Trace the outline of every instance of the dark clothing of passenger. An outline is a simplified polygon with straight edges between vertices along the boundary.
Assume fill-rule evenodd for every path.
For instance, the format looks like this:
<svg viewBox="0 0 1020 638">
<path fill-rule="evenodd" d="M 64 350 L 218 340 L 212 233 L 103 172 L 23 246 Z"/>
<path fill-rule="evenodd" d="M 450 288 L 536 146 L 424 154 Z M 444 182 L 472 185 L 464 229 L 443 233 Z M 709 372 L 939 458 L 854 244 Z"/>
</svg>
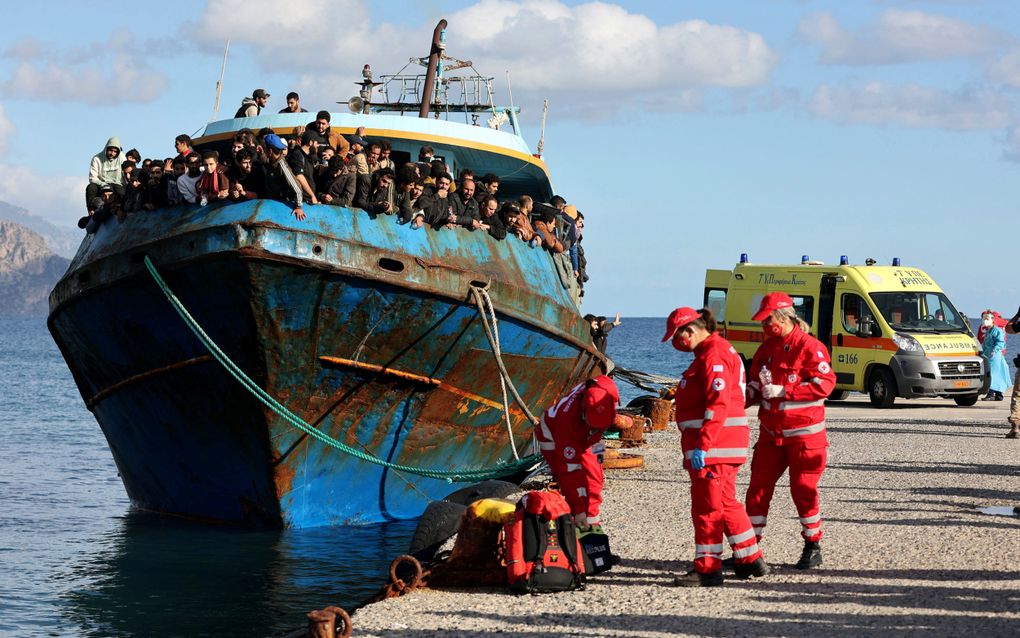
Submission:
<svg viewBox="0 0 1020 638">
<path fill-rule="evenodd" d="M 265 192 L 265 173 L 261 164 L 257 163 L 253 163 L 252 170 L 247 173 L 243 173 L 238 166 L 232 166 L 228 172 L 228 176 L 232 184 L 239 183 L 245 191 L 245 195 L 241 197 L 230 197 L 234 201 L 243 201 L 263 197 Z"/>
<path fill-rule="evenodd" d="M 122 206 L 124 212 L 134 212 L 142 210 L 144 202 L 144 189 L 140 186 L 137 188 L 129 184 L 125 190 Z"/>
<path fill-rule="evenodd" d="M 422 198 L 415 199 L 410 192 L 400 192 L 395 197 L 395 202 L 399 223 L 406 224 L 412 220 L 416 211 L 420 210 L 419 200 Z"/>
<path fill-rule="evenodd" d="M 316 193 L 315 175 L 315 164 L 309 156 L 304 151 L 301 147 L 296 147 L 286 155 L 288 163 L 295 178 L 303 174 L 308 183 L 312 193 Z"/>
<path fill-rule="evenodd" d="M 86 187 L 86 202 L 88 210 L 97 210 L 102 202 L 100 195 L 100 189 L 101 185 L 96 183 L 89 183 Z M 112 184 L 111 186 L 118 197 L 124 197 L 126 193 L 125 185 L 120 184 Z"/>
<path fill-rule="evenodd" d="M 459 192 L 454 194 L 449 199 L 453 206 L 454 213 L 457 217 L 457 224 L 468 228 L 472 228 L 472 221 L 481 219 L 478 202 L 474 198 L 470 198 L 466 201 L 462 200 L 462 196 Z"/>
<path fill-rule="evenodd" d="M 500 218 L 498 214 L 494 214 L 490 216 L 482 218 L 481 222 L 488 225 L 488 234 L 494 238 L 500 240 L 505 239 L 508 233 L 506 226 Z"/>
<path fill-rule="evenodd" d="M 578 279 L 583 289 L 583 284 L 589 280 L 589 276 L 587 275 L 586 268 L 587 263 L 582 243 L 579 239 L 576 245 L 577 249 L 578 261 L 579 268 L 578 271 L 579 275 Z"/>
<path fill-rule="evenodd" d="M 284 168 L 285 160 L 282 159 L 278 162 L 268 162 L 265 167 L 265 195 L 260 194 L 260 198 L 271 199 L 294 204 L 296 196 L 295 190 L 290 183 Z"/>
<path fill-rule="evenodd" d="M 453 209 L 452 198 L 448 197 L 440 197 L 435 192 L 430 195 L 424 194 L 418 199 L 422 209 L 425 213 L 425 222 L 436 228 L 440 228 L 446 224 L 450 214 L 455 214 Z"/>
<path fill-rule="evenodd" d="M 389 204 L 390 213 L 396 212 L 392 201 L 388 198 L 391 191 L 387 188 L 377 188 L 367 194 L 364 198 L 356 203 L 356 206 L 372 214 L 381 214 L 386 213 L 387 204 Z"/>
<path fill-rule="evenodd" d="M 333 198 L 330 204 L 335 206 L 346 207 L 352 206 L 356 195 L 356 191 L 357 175 L 351 172 L 347 172 L 340 175 L 333 180 L 326 192 Z"/>
<path fill-rule="evenodd" d="M 143 208 L 158 209 L 168 205 L 166 188 L 161 179 L 160 181 L 146 185 L 143 190 L 143 200 L 142 202 Z"/>
<path fill-rule="evenodd" d="M 591 330 L 591 334 L 594 346 L 605 355 L 606 350 L 608 333 L 617 326 L 612 322 L 607 321 L 605 317 L 599 317 L 599 327 Z"/>
</svg>

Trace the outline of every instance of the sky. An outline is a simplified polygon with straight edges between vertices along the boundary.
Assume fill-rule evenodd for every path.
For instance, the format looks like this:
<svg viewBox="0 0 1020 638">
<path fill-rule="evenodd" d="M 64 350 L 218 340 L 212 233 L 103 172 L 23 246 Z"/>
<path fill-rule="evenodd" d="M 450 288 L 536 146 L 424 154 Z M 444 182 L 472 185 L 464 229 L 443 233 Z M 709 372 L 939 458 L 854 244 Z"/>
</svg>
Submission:
<svg viewBox="0 0 1020 638">
<path fill-rule="evenodd" d="M 585 247 L 591 277 L 584 299 L 585 312 L 663 317 L 677 305 L 700 305 L 706 268 L 730 268 L 744 251 L 757 263 L 797 263 L 804 254 L 827 263 L 892 260 L 929 271 L 961 310 L 972 316 L 987 306 L 1011 317 L 1020 301 L 1016 256 L 1020 251 L 1020 15 L 1012 1 L 949 0 L 580 2 L 542 0 L 408 1 L 326 0 L 176 0 L 172 3 L 52 0 L 44 5 L 5 2 L 0 47 L 0 198 L 66 227 L 83 214 L 83 190 L 91 157 L 112 134 L 147 157 L 172 156 L 174 135 L 199 131 L 211 117 L 225 39 L 231 40 L 219 116 L 229 116 L 255 87 L 271 92 L 270 109 L 280 109 L 289 90 L 300 91 L 303 105 L 313 111 L 350 98 L 365 62 L 379 74 L 398 71 L 410 57 L 425 55 L 437 20 L 448 19 L 447 51 L 497 79 L 498 101 L 506 104 L 505 79 L 508 69 L 528 144 L 537 145 L 542 99 L 550 99 L 544 151 L 556 191 L 586 214 Z"/>
</svg>

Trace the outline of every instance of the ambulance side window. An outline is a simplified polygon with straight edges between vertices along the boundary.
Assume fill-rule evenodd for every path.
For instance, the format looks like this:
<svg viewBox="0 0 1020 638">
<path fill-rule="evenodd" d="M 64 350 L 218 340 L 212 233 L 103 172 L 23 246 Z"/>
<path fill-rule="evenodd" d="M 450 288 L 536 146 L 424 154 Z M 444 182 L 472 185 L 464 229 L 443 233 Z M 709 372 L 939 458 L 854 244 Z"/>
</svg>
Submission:
<svg viewBox="0 0 1020 638">
<path fill-rule="evenodd" d="M 862 319 L 870 321 L 874 324 L 874 319 L 867 302 L 858 295 L 851 293 L 844 293 L 841 300 L 842 310 L 842 320 L 845 331 L 851 334 L 858 334 L 860 324 Z"/>
<path fill-rule="evenodd" d="M 806 296 L 791 296 L 796 314 L 810 326 L 813 326 L 813 312 L 814 298 Z"/>
<path fill-rule="evenodd" d="M 706 289 L 705 300 L 706 307 L 710 309 L 718 322 L 722 323 L 725 319 L 727 290 L 723 289 Z"/>
</svg>

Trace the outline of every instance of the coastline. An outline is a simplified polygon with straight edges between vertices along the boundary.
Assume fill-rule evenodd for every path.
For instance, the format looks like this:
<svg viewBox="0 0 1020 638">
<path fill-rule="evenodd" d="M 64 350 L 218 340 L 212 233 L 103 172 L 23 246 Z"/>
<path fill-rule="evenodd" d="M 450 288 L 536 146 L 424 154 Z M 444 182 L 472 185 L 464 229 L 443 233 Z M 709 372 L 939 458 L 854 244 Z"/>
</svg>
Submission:
<svg viewBox="0 0 1020 638">
<path fill-rule="evenodd" d="M 360 608 L 353 617 L 355 636 L 399 637 L 503 635 L 522 636 L 832 635 L 839 636 L 900 635 L 952 636 L 975 631 L 985 636 L 1015 635 L 1020 615 L 1017 593 L 1020 589 L 1020 518 L 982 514 L 978 507 L 1020 505 L 1020 442 L 1004 439 L 1009 400 L 960 408 L 945 400 L 900 401 L 890 410 L 874 410 L 862 395 L 828 406 L 829 464 L 821 485 L 824 564 L 820 569 L 802 572 L 792 568 L 802 544 L 786 477 L 779 482 L 762 545 L 774 573 L 762 579 L 743 581 L 730 577 L 722 588 L 685 590 L 667 586 L 672 576 L 688 570 L 693 553 L 693 529 L 690 521 L 688 483 L 678 461 L 679 435 L 674 429 L 646 435 L 645 468 L 607 472 L 603 518 L 614 549 L 625 561 L 611 571 L 591 579 L 585 592 L 515 597 L 500 589 L 422 590 Z M 750 466 L 744 465 L 738 478 L 738 497 L 746 488 Z"/>
</svg>

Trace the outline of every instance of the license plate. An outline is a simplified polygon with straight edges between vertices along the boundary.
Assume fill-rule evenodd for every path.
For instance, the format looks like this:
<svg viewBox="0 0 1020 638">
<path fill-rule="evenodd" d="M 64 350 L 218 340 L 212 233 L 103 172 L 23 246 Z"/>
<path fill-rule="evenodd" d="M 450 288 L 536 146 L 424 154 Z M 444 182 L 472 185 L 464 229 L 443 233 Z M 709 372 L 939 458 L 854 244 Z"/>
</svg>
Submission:
<svg viewBox="0 0 1020 638">
<path fill-rule="evenodd" d="M 969 382 L 964 380 L 954 381 L 954 387 L 961 388 L 965 388 L 970 386 Z"/>
</svg>

